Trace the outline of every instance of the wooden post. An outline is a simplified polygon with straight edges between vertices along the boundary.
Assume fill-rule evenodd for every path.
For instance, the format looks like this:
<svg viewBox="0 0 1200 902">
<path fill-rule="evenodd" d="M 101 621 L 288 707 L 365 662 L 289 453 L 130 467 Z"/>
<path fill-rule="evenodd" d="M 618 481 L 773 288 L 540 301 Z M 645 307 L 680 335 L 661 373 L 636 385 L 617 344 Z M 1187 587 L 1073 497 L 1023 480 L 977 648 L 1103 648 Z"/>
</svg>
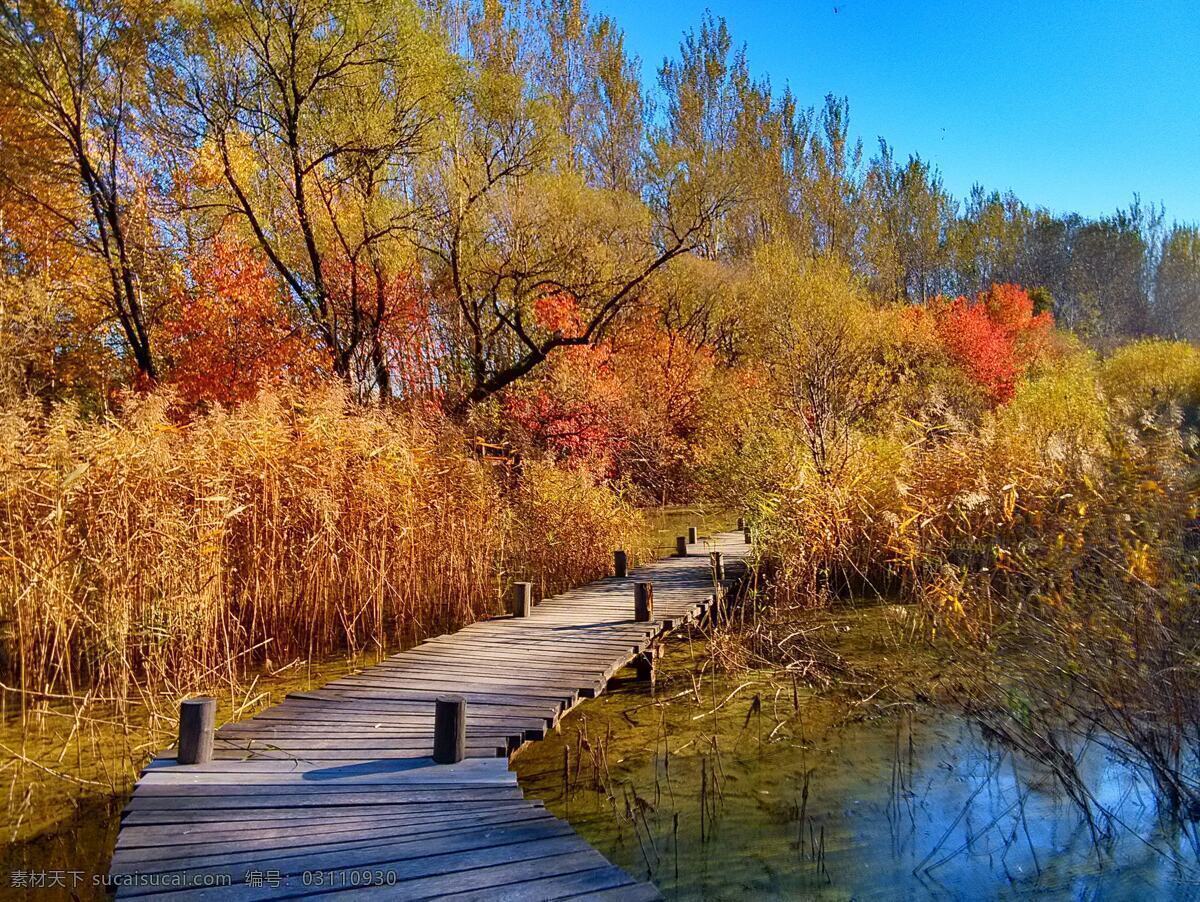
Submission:
<svg viewBox="0 0 1200 902">
<path fill-rule="evenodd" d="M 687 556 L 687 540 L 685 536 L 678 536 L 676 539 L 676 556 Z"/>
<path fill-rule="evenodd" d="M 649 682 L 653 690 L 656 679 L 656 665 L 655 667 L 656 656 L 655 649 L 651 648 L 637 655 L 634 661 L 637 680 L 641 682 Z"/>
<path fill-rule="evenodd" d="M 636 582 L 635 586 L 634 609 L 634 618 L 636 622 L 651 622 L 653 614 L 653 586 L 651 582 Z"/>
<path fill-rule="evenodd" d="M 743 530 L 744 536 L 744 542 L 748 545 L 752 543 L 751 530 L 749 526 L 745 526 Z"/>
<path fill-rule="evenodd" d="M 532 584 L 528 582 L 515 582 L 512 588 L 512 604 L 514 617 L 524 618 L 530 616 L 532 605 Z"/>
<path fill-rule="evenodd" d="M 687 540 L 689 544 L 695 544 L 698 540 L 698 529 L 694 526 L 690 526 L 688 529 Z"/>
<path fill-rule="evenodd" d="M 724 573 L 722 555 L 721 551 L 713 551 L 709 554 L 712 567 L 714 578 L 718 583 L 724 580 Z"/>
<path fill-rule="evenodd" d="M 438 696 L 435 702 L 435 714 L 433 760 L 439 764 L 451 764 L 461 762 L 465 756 L 466 701 L 463 697 L 455 695 Z"/>
<path fill-rule="evenodd" d="M 737 531 L 743 531 L 746 526 L 746 522 L 744 517 L 739 517 L 737 521 Z"/>
<path fill-rule="evenodd" d="M 186 700 L 181 703 L 180 710 L 177 762 L 182 765 L 204 764 L 212 759 L 215 725 L 215 699 L 206 697 L 201 697 Z"/>
<path fill-rule="evenodd" d="M 617 550 L 613 552 L 614 562 L 614 569 L 615 575 L 619 578 L 625 578 L 628 574 L 628 556 L 626 550 Z"/>
</svg>

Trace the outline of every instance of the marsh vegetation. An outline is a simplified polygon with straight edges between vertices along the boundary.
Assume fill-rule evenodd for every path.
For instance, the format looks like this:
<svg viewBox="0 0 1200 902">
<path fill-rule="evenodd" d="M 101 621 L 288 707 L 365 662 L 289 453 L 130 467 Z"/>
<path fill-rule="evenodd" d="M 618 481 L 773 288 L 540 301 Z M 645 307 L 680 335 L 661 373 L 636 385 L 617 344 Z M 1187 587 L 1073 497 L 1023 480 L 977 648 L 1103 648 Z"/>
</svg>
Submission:
<svg viewBox="0 0 1200 902">
<path fill-rule="evenodd" d="M 977 678 L 971 660 L 958 661 L 946 650 L 911 645 L 913 608 L 889 603 L 853 601 L 804 617 L 793 667 L 779 668 L 760 663 L 731 672 L 719 664 L 728 637 L 701 632 L 671 641 L 654 693 L 631 677 L 568 717 L 558 734 L 517 756 L 516 767 L 524 786 L 630 873 L 648 876 L 672 899 L 774 897 L 891 899 L 972 895 L 987 885 L 989 897 L 1041 894 L 1163 897 L 1189 893 L 1198 879 L 1195 824 L 1176 818 L 1147 768 L 1115 752 L 1105 735 L 1058 734 L 1073 758 L 1072 773 L 1088 794 L 1086 809 L 1056 762 L 1010 741 L 964 713 L 956 699 Z"/>
<path fill-rule="evenodd" d="M 716 887 L 755 831 L 798 870 L 805 891 L 847 879 L 852 832 L 826 807 L 869 795 L 869 844 L 891 843 L 895 868 L 1056 889 L 1101 867 L 1145 881 L 1191 879 L 1200 757 L 1200 504 L 1196 441 L 1200 402 L 1200 231 L 1137 199 L 1109 215 L 1085 218 L 980 187 L 955 198 L 929 161 L 854 140 L 846 97 L 801 98 L 756 73 L 725 22 L 706 14 L 645 84 L 618 22 L 577 2 L 0 0 L 0 780 L 7 842 L 93 822 L 171 732 L 179 699 L 203 691 L 222 699 L 221 718 L 501 609 L 512 581 L 531 581 L 537 597 L 607 574 L 614 547 L 638 560 L 671 548 L 670 504 L 751 520 L 757 578 L 745 606 L 694 645 L 663 695 L 599 730 L 603 700 L 536 757 L 569 751 L 559 790 L 545 771 L 534 784 L 611 814 L 629 866 L 672 881 L 677 852 L 684 896 L 707 867 Z M 669 748 L 699 807 L 664 808 L 660 778 L 652 798 L 632 746 L 624 778 L 611 768 L 625 735 L 664 769 Z M 1052 863 L 1037 822 L 1084 825 Z M 841 759 L 862 782 L 821 769 Z"/>
</svg>

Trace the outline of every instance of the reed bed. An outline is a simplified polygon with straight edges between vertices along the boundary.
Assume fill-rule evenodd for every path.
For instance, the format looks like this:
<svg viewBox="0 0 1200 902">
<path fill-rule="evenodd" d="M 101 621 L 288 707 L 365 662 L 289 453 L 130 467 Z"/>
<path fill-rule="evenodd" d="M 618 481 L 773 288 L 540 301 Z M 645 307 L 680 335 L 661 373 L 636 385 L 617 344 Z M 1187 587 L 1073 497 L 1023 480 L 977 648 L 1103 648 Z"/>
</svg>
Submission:
<svg viewBox="0 0 1200 902">
<path fill-rule="evenodd" d="M 0 670 L 9 696 L 19 692 L 22 710 L 39 697 L 103 699 L 118 706 L 153 693 L 177 694 L 288 662 L 404 645 L 500 610 L 508 580 L 533 577 L 547 593 L 606 573 L 612 547 L 643 548 L 637 512 L 585 475 L 529 464 L 520 475 L 500 474 L 470 453 L 465 437 L 441 417 L 362 407 L 334 386 L 311 393 L 267 393 L 237 410 L 217 409 L 185 424 L 173 417 L 170 396 L 152 396 L 99 423 L 65 406 L 46 415 L 29 405 L 0 410 Z"/>
</svg>

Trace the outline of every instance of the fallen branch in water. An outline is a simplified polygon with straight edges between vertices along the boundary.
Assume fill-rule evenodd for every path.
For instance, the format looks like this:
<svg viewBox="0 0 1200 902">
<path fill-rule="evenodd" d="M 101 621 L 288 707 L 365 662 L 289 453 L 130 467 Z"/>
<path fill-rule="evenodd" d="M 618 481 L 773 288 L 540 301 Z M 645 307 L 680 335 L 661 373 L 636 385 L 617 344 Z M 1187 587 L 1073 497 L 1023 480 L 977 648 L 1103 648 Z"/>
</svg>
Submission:
<svg viewBox="0 0 1200 902">
<path fill-rule="evenodd" d="M 714 714 L 722 708 L 736 695 L 742 690 L 750 686 L 754 685 L 753 681 L 748 681 L 735 689 L 719 704 L 708 711 L 692 717 L 692 720 L 695 721 Z"/>
<path fill-rule="evenodd" d="M 0 743 L 0 748 L 15 759 L 57 778 L 73 783 L 81 785 L 94 786 L 109 789 L 113 787 L 109 784 L 85 779 L 58 772 L 15 751 L 2 743 Z"/>
</svg>

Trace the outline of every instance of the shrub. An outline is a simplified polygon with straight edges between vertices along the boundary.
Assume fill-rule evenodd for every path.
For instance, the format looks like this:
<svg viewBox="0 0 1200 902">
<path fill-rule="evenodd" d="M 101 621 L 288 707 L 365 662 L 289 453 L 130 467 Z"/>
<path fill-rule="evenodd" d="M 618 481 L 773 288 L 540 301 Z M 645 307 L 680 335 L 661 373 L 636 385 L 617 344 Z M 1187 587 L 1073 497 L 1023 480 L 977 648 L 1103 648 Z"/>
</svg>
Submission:
<svg viewBox="0 0 1200 902">
<path fill-rule="evenodd" d="M 1131 343 L 1118 349 L 1105 361 L 1101 370 L 1101 381 L 1105 391 L 1111 398 L 1129 403 L 1137 408 L 1148 409 L 1163 405 L 1175 405 L 1193 410 L 1200 402 L 1200 348 L 1187 342 L 1148 339 Z"/>
<path fill-rule="evenodd" d="M 525 465 L 512 500 L 511 567 L 514 578 L 534 580 L 536 594 L 541 597 L 552 595 L 570 587 L 608 574 L 614 549 L 623 548 L 629 551 L 631 562 L 649 556 L 649 544 L 642 515 L 636 508 L 586 470 L 559 468 L 545 462 L 532 462 Z"/>
</svg>

